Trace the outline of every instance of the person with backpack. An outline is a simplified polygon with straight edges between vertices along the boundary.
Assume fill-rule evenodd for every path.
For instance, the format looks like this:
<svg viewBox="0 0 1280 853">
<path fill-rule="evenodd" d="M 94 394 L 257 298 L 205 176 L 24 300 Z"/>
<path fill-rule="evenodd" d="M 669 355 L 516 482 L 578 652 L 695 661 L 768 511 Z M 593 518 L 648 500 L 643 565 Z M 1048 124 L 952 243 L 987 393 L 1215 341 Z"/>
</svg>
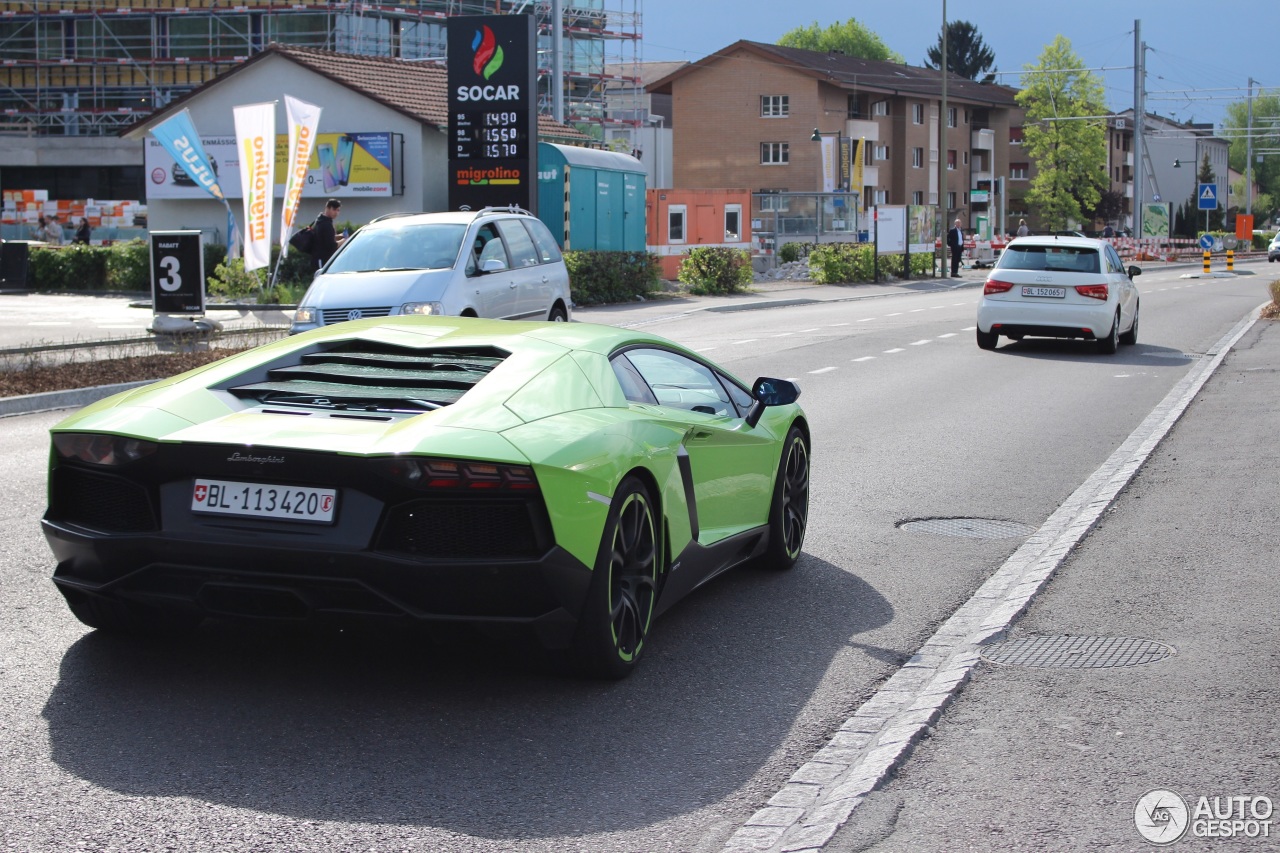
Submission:
<svg viewBox="0 0 1280 853">
<path fill-rule="evenodd" d="M 314 232 L 310 252 L 314 262 L 314 269 L 318 271 L 336 251 L 340 242 L 333 223 L 341 209 L 341 200 L 331 197 L 326 203 L 324 210 L 319 214 L 311 227 Z"/>
</svg>

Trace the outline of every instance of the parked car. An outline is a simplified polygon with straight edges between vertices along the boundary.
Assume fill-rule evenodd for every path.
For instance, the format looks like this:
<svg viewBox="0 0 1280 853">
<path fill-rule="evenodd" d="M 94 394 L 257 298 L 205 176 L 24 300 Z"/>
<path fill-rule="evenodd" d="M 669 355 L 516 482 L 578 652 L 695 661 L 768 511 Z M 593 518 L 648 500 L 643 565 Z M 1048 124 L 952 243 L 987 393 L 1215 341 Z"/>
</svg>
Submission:
<svg viewBox="0 0 1280 853">
<path fill-rule="evenodd" d="M 1277 234 L 1269 244 L 1267 252 L 1269 262 L 1274 262 L 1278 259 L 1280 259 L 1280 234 Z"/>
<path fill-rule="evenodd" d="M 503 319 L 569 320 L 572 306 L 567 268 L 555 240 L 543 223 L 530 213 L 514 208 L 488 208 L 478 211 L 388 215 L 374 220 L 347 240 L 320 271 L 301 300 L 291 326 L 292 334 L 351 320 L 402 315 L 448 315 Z"/>
<path fill-rule="evenodd" d="M 53 579 L 78 619 L 96 629 L 145 635 L 192 629 L 207 617 L 285 622 L 375 620 L 520 631 L 553 649 L 567 649 L 586 674 L 616 679 L 634 668 L 658 613 L 726 569 L 749 561 L 770 569 L 790 569 L 801 555 L 809 507 L 810 432 L 795 383 L 763 377 L 748 385 L 699 355 L 653 334 L 601 325 L 516 322 L 418 316 L 345 322 L 251 350 L 178 377 L 97 402 L 53 426 L 45 534 L 58 562 Z"/>
<path fill-rule="evenodd" d="M 1132 279 L 1142 272 L 1138 266 L 1125 267 L 1115 249 L 1106 241 L 1079 237 L 1031 236 L 1015 239 L 1007 245 L 985 283 L 978 310 L 976 339 L 980 349 L 994 349 L 1001 335 L 1017 341 L 1029 336 L 1095 339 L 1100 353 L 1115 353 L 1119 344 L 1137 343 L 1140 297 Z"/>
</svg>

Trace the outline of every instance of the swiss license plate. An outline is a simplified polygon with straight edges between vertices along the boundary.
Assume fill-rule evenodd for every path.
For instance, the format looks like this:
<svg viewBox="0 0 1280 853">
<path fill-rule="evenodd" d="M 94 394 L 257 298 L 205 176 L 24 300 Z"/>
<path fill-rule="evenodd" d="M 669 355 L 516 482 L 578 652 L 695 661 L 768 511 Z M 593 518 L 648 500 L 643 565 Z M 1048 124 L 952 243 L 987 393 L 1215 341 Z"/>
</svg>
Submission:
<svg viewBox="0 0 1280 853">
<path fill-rule="evenodd" d="M 335 489 L 326 489 L 204 479 L 195 479 L 191 510 L 198 513 L 280 519 L 329 524 L 333 522 L 337 493 Z"/>
<path fill-rule="evenodd" d="M 1029 297 L 1065 298 L 1066 292 L 1065 287 L 1024 286 L 1022 289 L 1022 296 Z"/>
</svg>

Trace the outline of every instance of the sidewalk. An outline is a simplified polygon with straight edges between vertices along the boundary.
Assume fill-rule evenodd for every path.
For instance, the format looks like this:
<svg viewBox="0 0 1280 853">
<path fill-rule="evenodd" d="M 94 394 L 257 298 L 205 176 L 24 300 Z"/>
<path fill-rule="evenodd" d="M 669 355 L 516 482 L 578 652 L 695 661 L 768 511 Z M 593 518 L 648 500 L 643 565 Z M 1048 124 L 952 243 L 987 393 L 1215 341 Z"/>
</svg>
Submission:
<svg viewBox="0 0 1280 853">
<path fill-rule="evenodd" d="M 1011 628 L 1005 645 L 989 645 L 967 684 L 893 777 L 863 801 L 823 850 L 919 851 L 996 850 L 1093 851 L 1146 849 L 1153 839 L 1178 851 L 1280 850 L 1280 760 L 1280 633 L 1276 629 L 1280 589 L 1280 541 L 1275 533 L 1280 477 L 1274 454 L 1280 379 L 1280 323 L 1259 320 L 1237 344 L 1127 487 Z M 1078 654 L 1053 656 L 1051 648 L 1065 638 L 1136 638 L 1164 659 L 1107 660 L 1078 644 Z M 1039 665 L 989 662 L 1018 643 L 1041 646 Z"/>
</svg>

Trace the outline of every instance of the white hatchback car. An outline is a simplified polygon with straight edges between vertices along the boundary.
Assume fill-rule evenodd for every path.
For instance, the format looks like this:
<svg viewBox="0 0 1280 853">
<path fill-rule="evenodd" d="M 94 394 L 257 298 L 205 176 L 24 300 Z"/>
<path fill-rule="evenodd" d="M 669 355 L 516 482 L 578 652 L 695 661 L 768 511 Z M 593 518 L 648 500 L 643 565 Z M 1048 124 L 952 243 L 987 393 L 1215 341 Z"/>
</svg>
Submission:
<svg viewBox="0 0 1280 853">
<path fill-rule="evenodd" d="M 977 316 L 977 345 L 983 349 L 994 349 L 1001 335 L 1016 341 L 1028 336 L 1095 339 L 1100 353 L 1114 354 L 1120 344 L 1136 344 L 1139 319 L 1139 295 L 1133 280 L 1142 270 L 1134 265 L 1126 269 L 1114 248 L 1106 241 L 1075 237 L 1038 236 L 1017 238 L 1006 246 L 984 285 Z"/>
<path fill-rule="evenodd" d="M 347 240 L 318 273 L 300 302 L 289 332 L 296 333 L 349 320 L 411 314 L 469 316 L 482 318 L 569 321 L 572 306 L 567 268 L 551 231 L 531 213 L 514 208 L 488 208 L 478 211 L 386 215 L 372 221 Z"/>
</svg>

